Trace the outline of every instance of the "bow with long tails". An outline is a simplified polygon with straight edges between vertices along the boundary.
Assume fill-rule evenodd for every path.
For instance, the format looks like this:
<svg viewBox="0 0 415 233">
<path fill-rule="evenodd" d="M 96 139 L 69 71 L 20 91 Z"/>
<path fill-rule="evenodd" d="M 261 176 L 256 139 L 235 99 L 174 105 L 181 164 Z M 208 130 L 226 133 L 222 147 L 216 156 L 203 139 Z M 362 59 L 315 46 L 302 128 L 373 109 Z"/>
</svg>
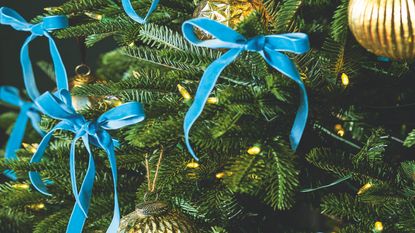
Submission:
<svg viewBox="0 0 415 233">
<path fill-rule="evenodd" d="M 13 127 L 12 131 L 6 145 L 5 154 L 5 159 L 10 160 L 14 160 L 18 159 L 15 152 L 21 146 L 25 131 L 29 118 L 33 127 L 40 135 L 44 135 L 44 132 L 40 129 L 39 124 L 41 118 L 37 107 L 33 103 L 25 101 L 20 98 L 18 89 L 14 87 L 10 86 L 0 86 L 0 101 L 10 105 L 16 107 L 20 108 L 20 112 Z M 10 170 L 6 170 L 3 174 L 13 180 L 17 180 L 16 174 Z"/>
<path fill-rule="evenodd" d="M 270 66 L 277 70 L 297 83 L 300 88 L 301 95 L 300 100 L 300 105 L 298 109 L 290 135 L 291 149 L 296 150 L 303 133 L 306 123 L 308 115 L 308 100 L 305 86 L 293 61 L 286 55 L 282 52 L 289 52 L 297 54 L 303 54 L 309 50 L 309 45 L 308 36 L 303 33 L 291 33 L 276 35 L 259 36 L 249 39 L 246 38 L 232 29 L 213 20 L 205 18 L 198 18 L 184 22 L 182 26 L 183 35 L 189 42 L 196 46 L 211 48 L 215 49 L 220 48 L 229 50 L 219 58 L 212 63 L 205 71 L 202 77 L 193 102 L 184 119 L 184 128 L 185 140 L 188 150 L 197 161 L 198 159 L 190 144 L 189 137 L 189 133 L 192 126 L 202 112 L 206 102 L 217 81 L 218 78 L 222 71 L 231 63 L 244 51 L 258 52 Z M 193 28 L 196 27 L 211 35 L 213 39 L 203 41 L 199 40 Z"/>
<path fill-rule="evenodd" d="M 159 2 L 159 0 L 153 0 L 151 5 L 145 17 L 143 18 L 137 14 L 132 5 L 132 4 L 131 0 L 122 0 L 122 5 L 127 15 L 135 21 L 141 24 L 145 24 L 146 23 L 148 18 L 155 9 L 156 9 Z"/>
<path fill-rule="evenodd" d="M 53 61 L 58 89 L 68 89 L 67 73 L 63 63 L 57 46 L 49 32 L 54 30 L 61 29 L 68 27 L 68 20 L 66 16 L 60 15 L 44 17 L 40 23 L 36 24 L 30 24 L 19 14 L 13 9 L 5 7 L 0 7 L 0 24 L 8 25 L 17 30 L 30 32 L 31 34 L 25 41 L 21 49 L 20 56 L 21 68 L 22 66 L 24 80 L 28 96 L 33 100 L 38 97 L 40 93 L 36 85 L 32 65 L 29 54 L 29 43 L 38 37 L 43 36 L 47 37 L 49 41 L 49 49 Z"/>
<path fill-rule="evenodd" d="M 81 115 L 76 112 L 71 103 L 71 95 L 67 90 L 63 89 L 54 94 L 47 92 L 37 98 L 35 102 L 42 112 L 52 118 L 60 120 L 60 122 L 49 132 L 45 135 L 40 143 L 37 151 L 31 159 L 31 163 L 40 162 L 51 138 L 54 132 L 57 130 L 69 131 L 75 134 L 70 147 L 70 174 L 73 192 L 76 201 L 67 228 L 67 233 L 77 233 L 82 231 L 87 216 L 90 203 L 95 174 L 95 167 L 94 160 L 90 145 L 92 144 L 104 150 L 108 157 L 113 178 L 114 192 L 114 206 L 112 222 L 107 230 L 108 233 L 112 233 L 117 232 L 120 220 L 120 214 L 118 201 L 117 184 L 117 174 L 116 161 L 114 149 L 114 141 L 108 131 L 122 128 L 143 121 L 145 116 L 143 106 L 137 102 L 129 102 L 114 108 L 101 115 L 98 119 L 91 121 L 87 120 Z M 75 166 L 75 150 L 76 142 L 81 138 L 89 155 L 89 160 L 88 167 L 79 192 L 76 181 Z M 33 185 L 37 190 L 46 195 L 50 195 L 38 172 L 29 172 L 29 176 Z"/>
</svg>

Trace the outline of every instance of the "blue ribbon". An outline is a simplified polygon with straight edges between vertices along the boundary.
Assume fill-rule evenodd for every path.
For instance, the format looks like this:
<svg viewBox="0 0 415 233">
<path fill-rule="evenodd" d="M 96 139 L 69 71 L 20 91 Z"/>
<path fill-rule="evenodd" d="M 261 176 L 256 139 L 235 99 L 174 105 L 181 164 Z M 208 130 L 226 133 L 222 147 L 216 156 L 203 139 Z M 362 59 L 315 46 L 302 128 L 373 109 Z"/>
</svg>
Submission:
<svg viewBox="0 0 415 233">
<path fill-rule="evenodd" d="M 67 228 L 67 233 L 73 233 L 82 232 L 83 226 L 86 220 L 90 203 L 95 174 L 95 165 L 92 152 L 90 146 L 92 144 L 103 149 L 107 154 L 109 161 L 113 178 L 114 192 L 114 206 L 112 222 L 107 230 L 108 233 L 112 233 L 117 232 L 120 220 L 120 214 L 118 200 L 117 185 L 117 176 L 116 161 L 114 149 L 114 141 L 111 136 L 107 131 L 117 129 L 140 122 L 144 119 L 144 110 L 141 104 L 137 102 L 129 102 L 110 110 L 102 115 L 96 121 L 88 121 L 81 115 L 76 112 L 71 103 L 71 95 L 67 90 L 63 89 L 54 94 L 47 92 L 37 98 L 35 102 L 42 112 L 51 117 L 60 121 L 50 132 L 46 134 L 40 143 L 37 151 L 31 159 L 31 163 L 40 162 L 51 138 L 53 134 L 56 130 L 72 131 L 75 135 L 70 148 L 70 173 L 73 192 L 76 201 Z M 76 181 L 75 164 L 75 150 L 76 142 L 81 138 L 89 155 L 89 160 L 88 167 L 79 192 Z M 50 195 L 38 172 L 29 172 L 29 176 L 33 185 L 37 190 L 46 195 Z"/>
<path fill-rule="evenodd" d="M 17 30 L 31 32 L 31 34 L 25 41 L 21 49 L 20 56 L 20 60 L 23 72 L 24 80 L 28 95 L 34 101 L 40 94 L 35 82 L 34 74 L 29 54 L 29 43 L 39 36 L 44 36 L 48 38 L 49 42 L 49 47 L 54 66 L 57 82 L 58 89 L 68 89 L 67 74 L 56 44 L 49 33 L 51 31 L 68 27 L 68 20 L 66 16 L 61 15 L 44 17 L 40 23 L 36 24 L 29 24 L 22 16 L 12 9 L 5 7 L 0 7 L 0 24 L 8 25 Z"/>
<path fill-rule="evenodd" d="M 145 24 L 146 23 L 148 18 L 155 9 L 156 9 L 159 2 L 159 0 L 153 0 L 151 5 L 145 17 L 143 18 L 137 14 L 132 5 L 131 0 L 122 0 L 122 5 L 127 15 L 135 21 L 141 24 Z"/>
<path fill-rule="evenodd" d="M 39 124 L 41 118 L 39 112 L 37 108 L 33 103 L 24 101 L 20 98 L 18 89 L 14 87 L 8 86 L 0 86 L 0 101 L 19 108 L 21 109 L 9 138 L 6 145 L 5 154 L 5 160 L 16 160 L 18 159 L 15 152 L 19 149 L 22 143 L 27 123 L 29 118 L 33 127 L 40 135 L 44 135 L 44 132 L 40 129 Z M 6 170 L 3 174 L 15 181 L 17 178 L 16 174 L 10 170 Z"/>
<path fill-rule="evenodd" d="M 205 18 L 199 18 L 185 21 L 182 26 L 184 37 L 191 43 L 196 46 L 211 48 L 216 49 L 216 48 L 229 49 L 226 53 L 212 63 L 205 71 L 198 88 L 193 102 L 184 119 L 184 127 L 185 141 L 188 148 L 193 157 L 197 160 L 195 153 L 190 145 L 189 136 L 190 129 L 202 112 L 209 95 L 213 89 L 221 72 L 231 63 L 244 51 L 258 52 L 265 60 L 271 66 L 297 83 L 300 88 L 301 95 L 300 104 L 291 132 L 290 137 L 291 146 L 294 152 L 297 148 L 305 127 L 308 115 L 308 100 L 306 90 L 295 65 L 288 56 L 281 52 L 289 52 L 297 54 L 303 54 L 309 50 L 309 46 L 308 35 L 301 33 L 292 33 L 277 35 L 258 36 L 250 39 L 246 38 L 232 29 L 213 20 Z M 199 40 L 194 30 L 194 26 L 213 36 L 214 39 L 203 41 Z"/>
</svg>

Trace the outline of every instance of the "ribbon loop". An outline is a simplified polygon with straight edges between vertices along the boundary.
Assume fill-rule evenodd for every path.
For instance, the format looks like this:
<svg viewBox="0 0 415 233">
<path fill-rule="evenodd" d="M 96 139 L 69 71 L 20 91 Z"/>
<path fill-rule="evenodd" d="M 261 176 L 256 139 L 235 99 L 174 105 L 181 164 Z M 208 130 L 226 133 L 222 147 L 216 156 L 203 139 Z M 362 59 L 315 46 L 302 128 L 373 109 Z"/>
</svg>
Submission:
<svg viewBox="0 0 415 233">
<path fill-rule="evenodd" d="M 151 5 L 145 17 L 143 18 L 137 14 L 132 5 L 131 0 L 122 0 L 122 5 L 127 15 L 135 21 L 141 24 L 145 24 L 147 22 L 148 18 L 155 9 L 156 9 L 159 2 L 159 0 L 153 0 Z"/>
<path fill-rule="evenodd" d="M 114 141 L 107 130 L 119 129 L 126 126 L 135 124 L 144 120 L 144 110 L 142 105 L 137 102 L 130 102 L 114 108 L 103 114 L 95 121 L 86 120 L 82 115 L 78 114 L 72 106 L 70 93 L 67 90 L 63 89 L 53 94 L 47 92 L 36 99 L 36 103 L 46 115 L 56 119 L 61 120 L 42 140 L 37 151 L 31 159 L 31 163 L 40 162 L 54 131 L 59 130 L 69 131 L 75 134 L 70 147 L 70 169 L 72 189 L 76 201 L 67 227 L 67 233 L 82 232 L 83 226 L 86 220 L 90 203 L 95 176 L 95 166 L 92 151 L 89 144 L 92 144 L 103 149 L 107 154 L 110 163 L 114 187 L 114 202 L 113 219 L 107 231 L 108 233 L 116 232 L 120 221 L 117 188 L 117 173 L 114 146 Z M 76 142 L 81 138 L 89 155 L 89 161 L 87 170 L 79 191 L 76 181 L 75 164 L 75 152 Z M 30 172 L 29 177 L 34 187 L 43 194 L 50 195 L 38 172 Z"/>
<path fill-rule="evenodd" d="M 248 40 L 242 35 L 230 28 L 213 20 L 205 18 L 199 18 L 185 21 L 182 26 L 183 35 L 192 44 L 200 47 L 230 49 L 224 54 L 210 65 L 205 71 L 202 77 L 193 102 L 187 113 L 184 120 L 184 130 L 185 140 L 188 150 L 197 161 L 198 159 L 190 144 L 189 137 L 189 133 L 192 126 L 202 112 L 206 102 L 217 81 L 222 71 L 230 64 L 244 51 L 258 52 L 266 61 L 269 65 L 297 83 L 300 89 L 300 105 L 298 109 L 290 135 L 291 148 L 296 151 L 307 121 L 308 113 L 308 102 L 306 90 L 298 71 L 294 63 L 284 52 L 289 52 L 297 54 L 302 54 L 309 50 L 309 45 L 308 36 L 303 33 L 290 33 L 278 35 L 257 36 Z M 203 41 L 199 40 L 194 30 L 195 26 L 216 39 Z"/>
<path fill-rule="evenodd" d="M 20 56 L 20 60 L 23 72 L 24 81 L 26 89 L 30 98 L 34 100 L 41 95 L 37 87 L 29 54 L 29 44 L 37 37 L 44 36 L 48 39 L 50 52 L 54 66 L 58 89 L 68 89 L 68 81 L 66 71 L 56 44 L 49 33 L 51 31 L 68 27 L 68 21 L 67 17 L 61 15 L 44 17 L 40 23 L 34 25 L 29 23 L 18 13 L 11 8 L 1 7 L 0 10 L 0 24 L 8 25 L 17 30 L 22 31 L 29 31 L 31 34 L 24 43 L 21 49 Z"/>
<path fill-rule="evenodd" d="M 5 159 L 9 159 L 13 160 L 17 159 L 16 152 L 20 147 L 22 143 L 28 119 L 30 119 L 33 127 L 41 136 L 45 133 L 39 128 L 40 116 L 39 111 L 33 103 L 26 102 L 20 98 L 18 89 L 10 86 L 0 86 L 0 101 L 4 102 L 13 106 L 20 108 L 20 112 L 13 127 L 13 129 L 7 142 L 5 152 Z M 17 178 L 16 174 L 12 171 L 7 170 L 3 173 L 12 180 L 16 180 Z"/>
</svg>

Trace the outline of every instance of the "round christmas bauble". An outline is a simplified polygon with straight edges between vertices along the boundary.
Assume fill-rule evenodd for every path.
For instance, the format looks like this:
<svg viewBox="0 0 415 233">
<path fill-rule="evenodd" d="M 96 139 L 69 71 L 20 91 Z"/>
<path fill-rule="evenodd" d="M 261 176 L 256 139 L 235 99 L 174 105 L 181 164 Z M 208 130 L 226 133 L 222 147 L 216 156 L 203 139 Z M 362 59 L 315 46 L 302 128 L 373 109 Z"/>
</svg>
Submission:
<svg viewBox="0 0 415 233">
<path fill-rule="evenodd" d="M 415 46 L 414 42 L 415 32 L 415 4 L 414 0 L 350 0 L 348 11 L 349 25 L 350 29 L 359 43 L 369 51 L 377 55 L 399 60 L 415 58 Z"/>
<path fill-rule="evenodd" d="M 248 16 L 255 11 L 258 11 L 263 8 L 263 4 L 262 0 L 202 0 L 196 9 L 193 15 L 195 18 L 200 17 L 208 18 L 216 21 L 230 27 L 234 29 Z M 197 31 L 198 36 L 203 38 L 208 37 L 201 32 Z"/>
<path fill-rule="evenodd" d="M 117 233 L 195 233 L 200 232 L 196 229 L 198 229 L 193 222 L 192 222 L 185 216 L 179 212 L 176 211 L 169 208 L 168 205 L 162 202 L 154 201 L 156 202 L 146 202 L 141 204 L 137 206 L 135 211 L 127 215 L 121 219 L 120 226 Z"/>
</svg>

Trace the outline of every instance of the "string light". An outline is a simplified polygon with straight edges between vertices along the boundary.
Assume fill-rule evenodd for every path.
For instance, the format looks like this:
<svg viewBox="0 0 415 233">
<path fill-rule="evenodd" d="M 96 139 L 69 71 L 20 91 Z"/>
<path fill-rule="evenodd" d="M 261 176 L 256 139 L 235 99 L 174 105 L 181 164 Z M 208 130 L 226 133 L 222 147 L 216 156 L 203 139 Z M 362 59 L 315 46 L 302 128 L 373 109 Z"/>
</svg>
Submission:
<svg viewBox="0 0 415 233">
<path fill-rule="evenodd" d="M 180 93 L 185 100 L 190 100 L 192 98 L 188 91 L 181 85 L 179 84 L 178 83 L 177 87 Z"/>
<path fill-rule="evenodd" d="M 357 194 L 360 195 L 364 193 L 372 187 L 374 185 L 371 183 L 367 183 L 361 187 L 358 191 Z"/>
<path fill-rule="evenodd" d="M 216 174 L 216 178 L 219 179 L 220 179 L 224 178 L 226 174 L 224 172 L 220 172 Z"/>
<path fill-rule="evenodd" d="M 45 208 L 45 204 L 43 203 L 38 203 L 36 204 L 31 204 L 26 206 L 29 208 L 35 210 L 41 210 Z"/>
<path fill-rule="evenodd" d="M 379 221 L 376 221 L 374 225 L 374 229 L 376 232 L 380 232 L 383 231 L 384 226 L 383 228 L 383 223 Z"/>
<path fill-rule="evenodd" d="M 345 131 L 342 125 L 340 124 L 336 124 L 335 127 L 334 127 L 337 134 L 338 135 L 342 137 L 345 135 Z"/>
<path fill-rule="evenodd" d="M 216 97 L 210 97 L 207 99 L 207 103 L 210 104 L 217 104 L 219 101 L 220 100 Z"/>
<path fill-rule="evenodd" d="M 194 169 L 199 168 L 200 164 L 194 161 L 191 162 L 186 165 L 187 168 Z"/>
<path fill-rule="evenodd" d="M 261 148 L 259 146 L 255 145 L 255 146 L 250 147 L 247 151 L 248 154 L 253 155 L 257 155 L 261 152 Z"/>
<path fill-rule="evenodd" d="M 26 143 L 22 143 L 23 147 L 27 150 L 32 153 L 35 153 L 36 152 L 39 145 L 40 144 L 35 143 L 31 144 Z"/>
<path fill-rule="evenodd" d="M 99 20 L 102 20 L 103 16 L 104 15 L 89 12 L 85 12 L 85 15 L 93 19 L 101 21 Z"/>
<path fill-rule="evenodd" d="M 12 187 L 19 190 L 25 190 L 29 189 L 30 185 L 26 183 L 22 183 L 18 184 L 13 184 Z"/>
<path fill-rule="evenodd" d="M 341 78 L 341 80 L 344 87 L 345 85 L 345 87 L 349 85 L 350 81 L 348 75 L 344 73 L 342 73 Z"/>
<path fill-rule="evenodd" d="M 131 43 L 127 45 L 130 47 L 134 47 L 135 46 L 135 42 L 131 42 Z"/>
</svg>

